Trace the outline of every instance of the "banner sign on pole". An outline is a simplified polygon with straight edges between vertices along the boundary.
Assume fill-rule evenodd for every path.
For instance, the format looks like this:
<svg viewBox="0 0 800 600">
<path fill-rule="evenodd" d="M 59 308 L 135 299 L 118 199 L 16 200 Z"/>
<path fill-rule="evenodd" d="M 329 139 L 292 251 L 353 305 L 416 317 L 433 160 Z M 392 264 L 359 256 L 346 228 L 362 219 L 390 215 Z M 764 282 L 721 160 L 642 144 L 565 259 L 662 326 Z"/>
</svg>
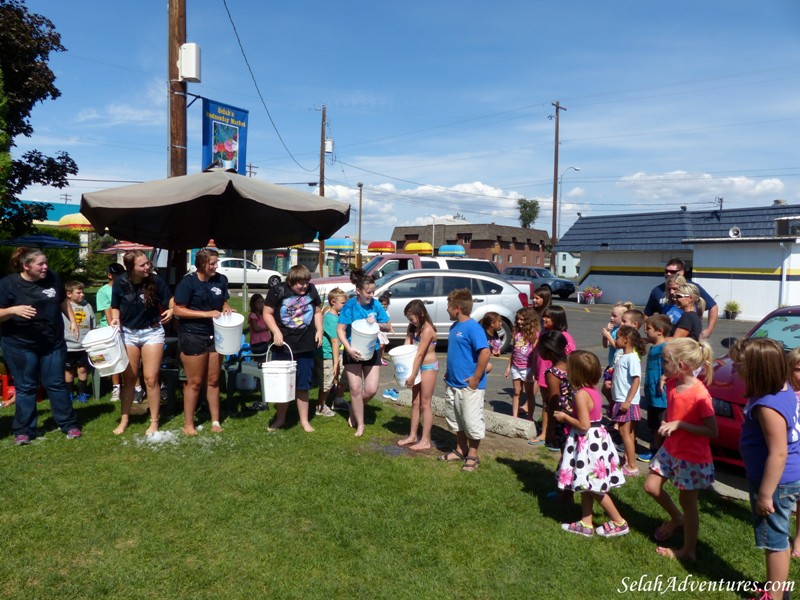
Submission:
<svg viewBox="0 0 800 600">
<path fill-rule="evenodd" d="M 213 166 L 236 170 L 239 174 L 246 175 L 246 149 L 248 117 L 249 112 L 245 110 L 204 98 L 202 105 L 203 116 L 202 121 L 203 136 L 202 169 Z"/>
</svg>

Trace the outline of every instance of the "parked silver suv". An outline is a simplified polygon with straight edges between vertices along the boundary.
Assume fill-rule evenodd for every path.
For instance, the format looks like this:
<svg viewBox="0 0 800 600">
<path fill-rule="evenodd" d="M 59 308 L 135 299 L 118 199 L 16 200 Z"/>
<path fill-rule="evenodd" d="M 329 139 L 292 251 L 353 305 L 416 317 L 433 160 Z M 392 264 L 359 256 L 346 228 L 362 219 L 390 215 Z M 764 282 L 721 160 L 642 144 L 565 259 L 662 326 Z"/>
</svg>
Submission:
<svg viewBox="0 0 800 600">
<path fill-rule="evenodd" d="M 408 322 L 404 315 L 405 306 L 413 299 L 420 299 L 424 304 L 437 329 L 438 339 L 442 341 L 446 340 L 452 323 L 447 312 L 447 296 L 452 290 L 465 288 L 471 291 L 474 304 L 472 318 L 479 322 L 487 312 L 493 311 L 499 313 L 503 320 L 503 328 L 499 335 L 503 341 L 502 351 L 508 350 L 511 342 L 511 329 L 517 311 L 523 307 L 524 293 L 499 276 L 475 271 L 455 271 L 447 269 L 422 269 L 409 271 L 398 271 L 380 278 L 376 283 L 376 298 L 388 291 L 390 295 L 389 315 L 395 331 L 389 338 L 401 340 L 405 337 Z"/>
</svg>

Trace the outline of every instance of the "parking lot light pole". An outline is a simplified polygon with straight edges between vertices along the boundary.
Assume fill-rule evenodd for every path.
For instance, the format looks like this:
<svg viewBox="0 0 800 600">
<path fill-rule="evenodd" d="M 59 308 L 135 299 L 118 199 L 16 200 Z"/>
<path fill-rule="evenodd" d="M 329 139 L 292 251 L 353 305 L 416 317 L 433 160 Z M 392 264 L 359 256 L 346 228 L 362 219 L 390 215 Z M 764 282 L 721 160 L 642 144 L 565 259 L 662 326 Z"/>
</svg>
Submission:
<svg viewBox="0 0 800 600">
<path fill-rule="evenodd" d="M 356 268 L 360 269 L 362 265 L 362 255 L 361 251 L 362 237 L 362 216 L 363 194 L 363 183 L 358 181 L 357 185 L 359 189 L 359 203 L 358 226 L 358 236 L 356 250 L 357 253 L 356 258 Z"/>
<path fill-rule="evenodd" d="M 571 166 L 566 169 L 562 171 L 559 179 L 559 190 L 558 213 L 557 234 L 559 239 L 561 238 L 561 234 L 562 224 L 561 218 L 563 187 L 563 178 L 564 174 L 570 170 L 578 172 L 582 171 L 580 167 Z"/>
</svg>

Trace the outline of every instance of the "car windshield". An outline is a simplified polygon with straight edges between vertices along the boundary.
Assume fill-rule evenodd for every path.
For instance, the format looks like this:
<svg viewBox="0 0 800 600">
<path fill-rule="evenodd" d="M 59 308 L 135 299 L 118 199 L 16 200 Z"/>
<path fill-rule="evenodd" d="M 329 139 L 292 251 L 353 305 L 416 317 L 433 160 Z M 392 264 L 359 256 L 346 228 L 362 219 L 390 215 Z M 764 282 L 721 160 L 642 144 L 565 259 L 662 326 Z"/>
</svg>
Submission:
<svg viewBox="0 0 800 600">
<path fill-rule="evenodd" d="M 777 315 L 769 319 L 760 325 L 756 331 L 754 331 L 750 337 L 756 338 L 767 337 L 777 341 L 783 345 L 785 351 L 790 351 L 800 346 L 800 314 L 797 315 L 792 314 L 788 315 Z"/>
<path fill-rule="evenodd" d="M 381 287 L 390 282 L 394 279 L 402 275 L 407 273 L 409 271 L 396 271 L 385 275 L 375 280 L 376 288 Z"/>
<path fill-rule="evenodd" d="M 379 262 L 380 263 L 383 259 L 380 255 L 372 259 L 361 268 L 367 273 L 370 273 L 376 266 Z"/>
</svg>

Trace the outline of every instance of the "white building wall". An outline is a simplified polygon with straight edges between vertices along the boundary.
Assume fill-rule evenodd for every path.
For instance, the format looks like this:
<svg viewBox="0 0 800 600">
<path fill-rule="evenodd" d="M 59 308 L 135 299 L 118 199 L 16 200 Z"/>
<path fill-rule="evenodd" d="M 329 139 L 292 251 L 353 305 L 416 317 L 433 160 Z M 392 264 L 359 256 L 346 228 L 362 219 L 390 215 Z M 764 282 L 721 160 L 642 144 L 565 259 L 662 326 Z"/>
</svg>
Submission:
<svg viewBox="0 0 800 600">
<path fill-rule="evenodd" d="M 580 255 L 574 255 L 568 252 L 558 252 L 557 268 L 558 272 L 554 273 L 557 277 L 569 279 L 574 279 L 578 277 L 578 266 L 580 263 Z"/>
<path fill-rule="evenodd" d="M 759 243 L 743 241 L 696 244 L 694 252 L 694 280 L 704 287 L 720 306 L 721 314 L 727 301 L 736 300 L 741 306 L 740 317 L 747 320 L 757 320 L 781 305 L 800 304 L 800 282 L 790 280 L 789 275 L 800 275 L 800 246 L 789 241 L 763 242 Z"/>
</svg>

